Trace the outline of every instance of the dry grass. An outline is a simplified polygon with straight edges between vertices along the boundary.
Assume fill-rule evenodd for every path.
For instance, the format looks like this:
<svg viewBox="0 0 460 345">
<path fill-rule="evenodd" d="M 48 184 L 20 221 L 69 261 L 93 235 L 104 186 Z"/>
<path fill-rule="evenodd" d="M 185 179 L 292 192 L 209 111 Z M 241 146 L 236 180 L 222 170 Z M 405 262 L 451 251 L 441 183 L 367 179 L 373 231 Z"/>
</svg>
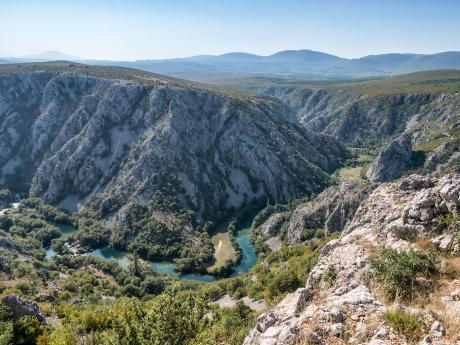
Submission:
<svg viewBox="0 0 460 345">
<path fill-rule="evenodd" d="M 415 307 L 419 309 L 431 310 L 435 311 L 438 316 L 446 328 L 446 340 L 456 341 L 457 336 L 460 335 L 460 320 L 458 316 L 449 314 L 446 309 L 446 304 L 442 301 L 443 297 L 448 296 L 452 293 L 455 288 L 451 283 L 453 281 L 449 278 L 444 278 L 440 281 L 439 288 L 435 290 L 430 294 L 429 299 L 419 301 Z"/>
<path fill-rule="evenodd" d="M 372 255 L 374 253 L 378 250 L 378 244 L 377 242 L 366 239 L 361 236 L 357 236 L 354 240 L 354 243 L 363 248 L 367 253 Z M 374 228 L 369 230 L 369 234 L 373 236 L 377 235 L 376 234 L 376 230 Z"/>
<path fill-rule="evenodd" d="M 402 205 L 406 203 L 407 201 L 405 199 L 398 195 L 394 195 L 396 196 L 393 196 L 393 202 L 397 205 Z"/>
<path fill-rule="evenodd" d="M 221 232 L 223 233 L 218 233 L 212 236 L 211 240 L 214 246 L 214 256 L 216 260 L 215 264 L 207 268 L 211 271 L 215 270 L 225 265 L 227 260 L 233 260 L 236 254 L 234 249 L 232 243 L 230 236 L 227 232 Z"/>
<path fill-rule="evenodd" d="M 437 250 L 435 245 L 431 242 L 429 238 L 423 237 L 417 237 L 416 241 L 415 242 L 416 247 L 421 250 L 427 252 L 433 252 Z"/>
<path fill-rule="evenodd" d="M 341 181 L 349 181 L 358 183 L 362 183 L 366 181 L 361 177 L 361 173 L 363 168 L 360 166 L 357 167 L 347 167 L 339 169 L 338 174 L 338 179 Z"/>
<path fill-rule="evenodd" d="M 460 279 L 460 257 L 456 257 L 448 260 L 447 261 L 445 266 L 443 270 L 446 275 L 452 279 Z"/>
<path fill-rule="evenodd" d="M 380 95 L 391 95 L 403 93 L 448 92 L 456 92 L 460 91 L 460 70 L 432 70 L 412 73 L 385 78 L 374 77 L 374 78 L 351 79 L 345 80 L 317 80 L 297 78 L 281 78 L 257 77 L 235 78 L 231 80 L 221 80 L 219 84 L 226 85 L 239 85 L 243 87 L 267 87 L 271 86 L 280 87 L 289 87 L 323 89 L 328 89 L 332 91 L 346 89 L 360 93 L 373 96 Z"/>
</svg>

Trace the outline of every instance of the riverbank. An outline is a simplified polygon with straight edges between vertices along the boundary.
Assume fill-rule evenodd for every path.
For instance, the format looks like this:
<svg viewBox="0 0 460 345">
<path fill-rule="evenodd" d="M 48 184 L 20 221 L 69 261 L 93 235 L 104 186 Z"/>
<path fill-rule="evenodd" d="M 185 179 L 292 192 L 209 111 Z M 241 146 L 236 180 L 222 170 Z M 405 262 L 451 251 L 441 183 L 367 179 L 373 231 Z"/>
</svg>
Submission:
<svg viewBox="0 0 460 345">
<path fill-rule="evenodd" d="M 241 250 L 241 258 L 236 265 L 232 268 L 233 272 L 230 276 L 234 277 L 246 273 L 254 266 L 257 261 L 258 257 L 251 242 L 251 229 L 252 217 L 250 217 L 242 222 L 238 231 L 236 231 L 236 242 Z M 166 261 L 146 261 L 157 273 L 163 273 L 179 277 L 182 280 L 193 280 L 205 282 L 211 282 L 222 278 L 218 275 L 197 273 L 179 274 L 176 272 L 174 263 Z M 228 232 L 216 232 L 212 237 L 215 250 L 216 263 L 212 266 L 225 264 L 228 259 L 233 260 L 236 252 L 233 246 L 232 240 Z M 127 252 L 112 247 L 106 246 L 88 252 L 80 255 L 94 256 L 107 260 L 115 260 L 121 267 L 126 269 L 132 262 L 131 254 Z M 52 224 L 60 229 L 62 236 L 66 236 L 71 234 L 77 230 L 70 225 L 60 224 Z M 46 253 L 46 258 L 51 259 L 57 253 L 50 247 Z"/>
</svg>

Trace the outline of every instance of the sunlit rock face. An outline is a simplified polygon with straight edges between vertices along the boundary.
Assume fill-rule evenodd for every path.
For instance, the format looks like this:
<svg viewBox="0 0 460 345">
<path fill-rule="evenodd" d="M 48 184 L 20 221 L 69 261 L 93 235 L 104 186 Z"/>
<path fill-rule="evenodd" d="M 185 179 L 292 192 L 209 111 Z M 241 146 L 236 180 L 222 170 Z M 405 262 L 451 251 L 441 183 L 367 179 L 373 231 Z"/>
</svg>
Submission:
<svg viewBox="0 0 460 345">
<path fill-rule="evenodd" d="M 272 99 L 227 93 L 188 85 L 155 76 L 155 83 L 96 76 L 92 75 L 92 67 L 85 74 L 47 71 L 25 72 L 0 76 L 0 182 L 13 189 L 23 186 L 30 186 L 30 193 L 40 197 L 47 202 L 72 211 L 88 206 L 100 211 L 101 215 L 116 214 L 127 205 L 137 203 L 154 207 L 171 204 L 192 210 L 199 218 L 208 218 L 220 209 L 238 208 L 259 198 L 282 201 L 324 189 L 329 182 L 329 176 L 349 155 L 342 145 L 328 137 L 309 132 L 292 122 L 292 113 L 282 103 Z"/>
</svg>

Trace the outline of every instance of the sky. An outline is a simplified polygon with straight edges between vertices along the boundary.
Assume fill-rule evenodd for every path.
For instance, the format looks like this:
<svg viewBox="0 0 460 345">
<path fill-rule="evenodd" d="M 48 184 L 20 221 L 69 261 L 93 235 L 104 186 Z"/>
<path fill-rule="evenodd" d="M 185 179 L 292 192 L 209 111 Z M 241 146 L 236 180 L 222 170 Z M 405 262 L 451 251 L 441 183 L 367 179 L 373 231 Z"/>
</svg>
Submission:
<svg viewBox="0 0 460 345">
<path fill-rule="evenodd" d="M 431 53 L 443 51 L 460 51 L 460 1 L 452 0 L 277 0 L 102 0 L 0 0 L 0 56 L 25 56 L 52 50 L 79 57 L 95 59 L 125 60 L 170 58 L 241 51 L 262 55 L 267 55 L 286 49 L 311 49 L 349 58 L 390 52 Z"/>
</svg>

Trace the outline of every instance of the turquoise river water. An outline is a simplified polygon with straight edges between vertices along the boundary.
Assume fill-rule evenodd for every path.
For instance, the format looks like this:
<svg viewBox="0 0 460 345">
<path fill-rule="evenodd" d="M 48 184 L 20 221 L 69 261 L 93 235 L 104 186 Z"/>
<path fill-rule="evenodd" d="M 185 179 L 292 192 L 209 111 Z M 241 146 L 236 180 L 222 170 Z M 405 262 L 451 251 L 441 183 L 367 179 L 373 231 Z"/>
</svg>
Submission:
<svg viewBox="0 0 460 345">
<path fill-rule="evenodd" d="M 237 276 L 247 272 L 254 266 L 258 258 L 250 239 L 251 235 L 250 225 L 252 220 L 246 220 L 242 225 L 237 234 L 237 242 L 242 250 L 242 257 L 239 263 L 234 269 L 232 276 Z M 99 257 L 108 260 L 115 260 L 124 268 L 128 267 L 131 261 L 129 257 L 129 253 L 110 247 L 103 247 L 84 254 L 87 255 Z M 172 262 L 164 261 L 150 261 L 150 264 L 155 271 L 172 275 L 178 275 L 175 271 L 175 267 Z M 196 280 L 206 282 L 210 282 L 219 278 L 208 274 L 191 273 L 189 274 L 180 275 L 180 279 L 187 280 Z M 72 233 L 76 230 L 74 227 L 67 225 L 53 224 L 61 230 L 62 236 L 68 235 Z M 47 258 L 51 258 L 56 254 L 52 248 L 48 248 L 46 255 Z"/>
</svg>

